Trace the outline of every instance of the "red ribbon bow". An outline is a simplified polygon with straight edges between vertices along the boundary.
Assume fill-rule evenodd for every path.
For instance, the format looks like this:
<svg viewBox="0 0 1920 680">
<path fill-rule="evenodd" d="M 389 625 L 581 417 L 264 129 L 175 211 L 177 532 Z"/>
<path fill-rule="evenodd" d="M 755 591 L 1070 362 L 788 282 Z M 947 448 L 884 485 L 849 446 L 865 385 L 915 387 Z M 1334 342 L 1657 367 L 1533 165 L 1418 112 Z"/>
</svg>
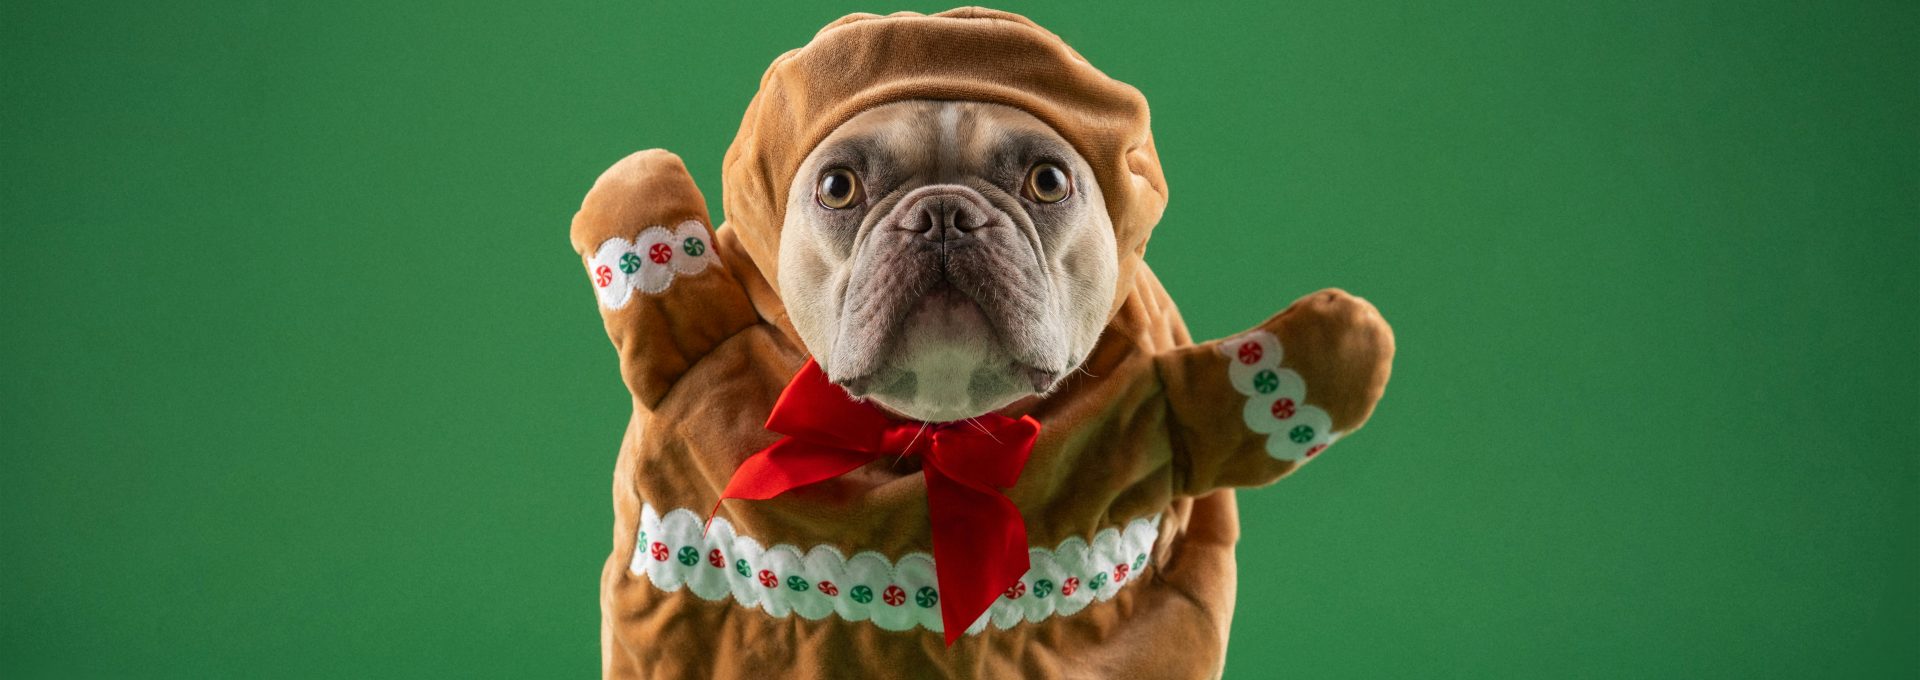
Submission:
<svg viewBox="0 0 1920 680">
<path fill-rule="evenodd" d="M 845 474 L 883 456 L 920 455 L 926 482 L 944 639 L 949 646 L 1030 568 L 1026 529 L 1017 508 L 998 490 L 1014 486 L 1026 463 L 1041 426 L 1030 416 L 1014 418 L 992 413 L 961 423 L 932 424 L 895 420 L 872 406 L 854 400 L 830 382 L 816 363 L 810 359 L 784 390 L 772 410 L 766 428 L 786 436 L 745 460 L 733 474 L 720 499 L 767 500 L 790 490 Z"/>
</svg>

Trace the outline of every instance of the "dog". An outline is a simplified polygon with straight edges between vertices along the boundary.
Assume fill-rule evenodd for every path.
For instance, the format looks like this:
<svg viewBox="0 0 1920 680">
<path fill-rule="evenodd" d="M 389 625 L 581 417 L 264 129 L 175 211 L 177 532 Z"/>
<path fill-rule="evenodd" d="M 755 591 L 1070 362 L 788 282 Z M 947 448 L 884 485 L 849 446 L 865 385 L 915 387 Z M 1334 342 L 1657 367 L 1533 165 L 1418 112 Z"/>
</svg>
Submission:
<svg viewBox="0 0 1920 680">
<path fill-rule="evenodd" d="M 1373 304 L 1334 288 L 1311 293 L 1241 334 L 1196 344 L 1143 253 L 1169 197 L 1141 93 L 1095 69 L 1060 38 L 1018 15 L 968 7 L 935 14 L 849 15 L 771 64 L 721 167 L 727 223 L 715 230 L 702 194 L 679 157 L 658 148 L 629 155 L 601 174 L 572 220 L 571 233 L 634 407 L 615 463 L 613 544 L 601 573 L 603 673 L 617 678 L 916 677 L 1196 678 L 1220 675 L 1233 614 L 1239 517 L 1233 489 L 1262 486 L 1293 473 L 1366 423 L 1384 392 L 1394 352 L 1393 333 Z M 1282 565 L 1252 564 L 1255 574 L 1289 579 Z M 1261 277 L 1247 282 L 1249 296 L 1283 285 Z"/>
</svg>

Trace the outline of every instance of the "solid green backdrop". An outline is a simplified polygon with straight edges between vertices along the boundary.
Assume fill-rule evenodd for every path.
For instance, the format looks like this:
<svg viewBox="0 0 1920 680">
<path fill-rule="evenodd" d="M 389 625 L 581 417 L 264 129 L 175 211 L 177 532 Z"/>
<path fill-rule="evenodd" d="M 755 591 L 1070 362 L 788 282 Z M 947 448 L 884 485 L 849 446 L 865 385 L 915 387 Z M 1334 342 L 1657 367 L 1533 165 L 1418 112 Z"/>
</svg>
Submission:
<svg viewBox="0 0 1920 680">
<path fill-rule="evenodd" d="M 1920 5 L 1901 3 L 1503 3 L 1451 8 L 1314 1 L 1213 8 L 1165 3 L 1011 4 L 1147 95 L 1173 198 L 1147 255 L 1200 338 L 1236 333 L 1313 288 L 1339 285 L 1376 302 L 1399 333 L 1393 383 L 1370 426 L 1292 479 L 1242 494 L 1241 578 L 1228 677 L 1846 677 L 1911 675 L 1920 662 L 1920 109 Z M 580 198 L 601 169 L 632 150 L 660 145 L 682 154 L 719 214 L 718 164 L 767 62 L 849 10 L 944 9 L 938 4 L 477 3 L 6 3 L 0 18 L 0 226 L 0 677 L 584 677 L 598 672 L 597 574 L 610 544 L 610 474 L 629 406 L 566 229 Z"/>
</svg>

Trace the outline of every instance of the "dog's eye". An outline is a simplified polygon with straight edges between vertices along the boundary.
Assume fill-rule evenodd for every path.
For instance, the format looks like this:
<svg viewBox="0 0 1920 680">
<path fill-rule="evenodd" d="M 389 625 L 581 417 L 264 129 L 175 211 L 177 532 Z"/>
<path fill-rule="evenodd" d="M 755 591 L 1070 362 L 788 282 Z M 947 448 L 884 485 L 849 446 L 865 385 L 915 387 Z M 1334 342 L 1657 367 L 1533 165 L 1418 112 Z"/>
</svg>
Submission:
<svg viewBox="0 0 1920 680">
<path fill-rule="evenodd" d="M 1057 203 L 1067 198 L 1071 192 L 1071 181 L 1065 170 L 1052 163 L 1042 163 L 1033 167 L 1029 174 L 1026 185 L 1027 196 L 1032 200 L 1044 203 Z"/>
<path fill-rule="evenodd" d="M 859 202 L 861 198 L 861 188 L 856 175 L 851 171 L 844 168 L 834 168 L 821 173 L 816 189 L 817 200 L 824 207 L 835 210 L 845 209 Z"/>
</svg>

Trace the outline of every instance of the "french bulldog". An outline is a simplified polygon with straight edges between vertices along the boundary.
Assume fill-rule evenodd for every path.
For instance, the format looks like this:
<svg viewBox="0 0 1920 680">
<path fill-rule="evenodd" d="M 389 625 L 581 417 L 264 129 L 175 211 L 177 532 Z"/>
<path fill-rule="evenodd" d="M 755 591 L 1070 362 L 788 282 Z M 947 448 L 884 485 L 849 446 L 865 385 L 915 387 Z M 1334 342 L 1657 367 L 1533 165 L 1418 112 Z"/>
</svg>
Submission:
<svg viewBox="0 0 1920 680">
<path fill-rule="evenodd" d="M 609 677 L 765 678 L 936 677 L 1191 678 L 1221 674 L 1240 578 L 1298 579 L 1288 564 L 1235 559 L 1240 523 L 1234 489 L 1266 486 L 1317 460 L 1369 420 L 1390 376 L 1394 334 L 1374 305 L 1334 288 L 1311 293 L 1234 336 L 1196 342 L 1143 252 L 1169 200 L 1144 94 L 1098 70 L 1057 36 L 1019 15 L 970 6 L 936 14 L 848 15 L 771 63 L 720 168 L 725 224 L 715 226 L 704 195 L 679 157 L 659 148 L 632 153 L 602 173 L 574 216 L 570 232 L 633 405 L 614 469 L 612 545 L 601 574 L 603 672 Z M 1246 290 L 1277 301 L 1299 295 L 1275 265 L 1248 272 Z"/>
<path fill-rule="evenodd" d="M 1085 359 L 1100 335 L 1116 283 L 1117 260 L 1112 225 L 1091 169 L 1069 143 L 1040 120 L 1019 109 L 990 103 L 916 100 L 889 104 L 863 112 L 838 128 L 806 157 L 790 190 L 780 253 L 779 287 L 798 335 L 834 383 L 907 419 L 937 423 L 977 417 L 1025 397 L 1046 394 Z"/>
</svg>

